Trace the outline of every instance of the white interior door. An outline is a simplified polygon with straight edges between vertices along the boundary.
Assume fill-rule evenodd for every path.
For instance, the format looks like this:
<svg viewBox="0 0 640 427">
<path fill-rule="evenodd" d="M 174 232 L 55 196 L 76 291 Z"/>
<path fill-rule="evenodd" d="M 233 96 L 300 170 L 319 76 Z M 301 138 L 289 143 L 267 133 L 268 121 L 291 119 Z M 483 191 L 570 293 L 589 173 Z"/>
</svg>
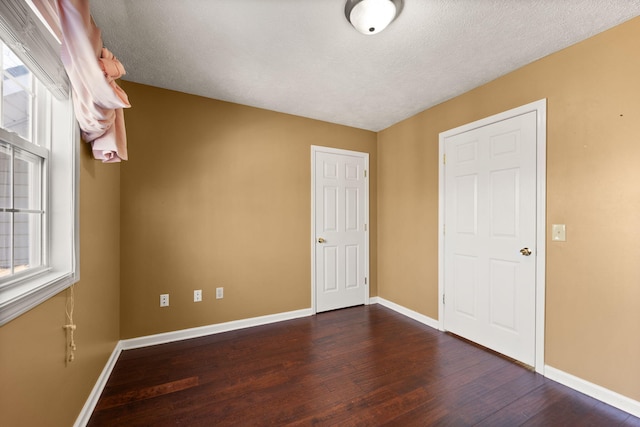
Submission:
<svg viewBox="0 0 640 427">
<path fill-rule="evenodd" d="M 535 362 L 536 324 L 536 112 L 532 111 L 445 138 L 444 197 L 444 328 L 450 331 L 533 367 Z"/>
<path fill-rule="evenodd" d="M 368 179 L 366 172 L 368 154 L 316 147 L 312 147 L 314 212 L 313 237 L 314 276 L 313 280 L 316 306 L 318 312 L 368 303 L 368 286 L 367 282 L 368 268 L 368 240 L 367 231 L 368 205 Z"/>
</svg>

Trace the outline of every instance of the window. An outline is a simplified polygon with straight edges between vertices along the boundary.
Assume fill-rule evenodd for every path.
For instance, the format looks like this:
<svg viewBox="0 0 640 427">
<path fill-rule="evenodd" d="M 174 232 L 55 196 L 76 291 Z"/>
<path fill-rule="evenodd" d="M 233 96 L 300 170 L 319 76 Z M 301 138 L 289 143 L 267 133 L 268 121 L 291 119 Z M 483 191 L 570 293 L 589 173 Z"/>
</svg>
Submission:
<svg viewBox="0 0 640 427">
<path fill-rule="evenodd" d="M 43 179 L 46 175 L 45 167 L 48 154 L 48 149 L 37 144 L 46 138 L 32 129 L 37 122 L 33 113 L 35 104 L 46 104 L 46 97 L 36 97 L 34 88 L 39 83 L 28 69 L 5 44 L 0 44 L 3 53 L 0 58 L 2 73 L 0 88 L 2 95 L 0 106 L 0 154 L 0 286 L 27 274 L 39 271 L 47 263 L 43 258 L 44 239 L 43 224 L 45 216 L 43 201 Z M 41 109 L 46 111 L 47 104 Z M 11 131 L 16 135 L 11 138 Z"/>
<path fill-rule="evenodd" d="M 0 4 L 0 204 L 0 325 L 4 324 L 71 285 L 78 280 L 78 207 L 77 203 L 79 135 L 75 122 L 66 77 L 59 62 L 56 43 L 23 0 L 9 0 Z M 25 32 L 21 25 L 29 29 Z"/>
</svg>

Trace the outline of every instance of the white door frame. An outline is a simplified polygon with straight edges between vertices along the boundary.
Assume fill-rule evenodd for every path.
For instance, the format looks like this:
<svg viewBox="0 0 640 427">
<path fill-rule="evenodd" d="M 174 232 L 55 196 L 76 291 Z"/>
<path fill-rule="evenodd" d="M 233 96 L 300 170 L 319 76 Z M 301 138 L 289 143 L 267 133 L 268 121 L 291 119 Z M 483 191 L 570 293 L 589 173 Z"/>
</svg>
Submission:
<svg viewBox="0 0 640 427">
<path fill-rule="evenodd" d="M 367 175 L 365 181 L 365 262 L 364 264 L 366 281 L 365 290 L 365 304 L 370 305 L 370 288 L 369 259 L 369 161 L 369 153 L 312 145 L 311 148 L 311 236 L 310 240 L 311 246 L 311 307 L 313 315 L 317 313 L 316 298 L 316 243 L 315 226 L 316 222 L 315 205 L 315 177 L 316 153 L 320 152 L 341 155 L 348 155 L 363 158 Z"/>
<path fill-rule="evenodd" d="M 444 156 L 445 150 L 444 143 L 446 138 L 497 122 L 534 111 L 536 112 L 536 147 L 537 152 L 536 167 L 537 182 L 536 187 L 536 211 L 537 216 L 536 225 L 536 267 L 535 354 L 535 362 L 534 367 L 537 372 L 544 375 L 544 345 L 545 311 L 546 233 L 546 99 L 542 99 L 520 107 L 479 120 L 439 134 L 439 200 L 438 277 L 439 306 L 438 310 L 439 330 L 445 331 L 443 298 L 444 292 L 444 254 L 445 188 Z"/>
</svg>

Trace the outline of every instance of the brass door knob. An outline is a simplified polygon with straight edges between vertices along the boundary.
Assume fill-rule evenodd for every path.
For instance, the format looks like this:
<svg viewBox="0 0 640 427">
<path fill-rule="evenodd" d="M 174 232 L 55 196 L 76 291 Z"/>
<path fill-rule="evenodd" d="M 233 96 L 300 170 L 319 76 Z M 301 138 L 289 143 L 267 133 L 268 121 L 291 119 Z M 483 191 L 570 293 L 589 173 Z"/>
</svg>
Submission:
<svg viewBox="0 0 640 427">
<path fill-rule="evenodd" d="M 532 252 L 529 248 L 525 247 L 520 250 L 520 253 L 524 256 L 529 256 L 533 253 Z"/>
<path fill-rule="evenodd" d="M 318 243 L 324 243 L 327 241 L 323 238 L 322 237 L 318 238 Z"/>
</svg>

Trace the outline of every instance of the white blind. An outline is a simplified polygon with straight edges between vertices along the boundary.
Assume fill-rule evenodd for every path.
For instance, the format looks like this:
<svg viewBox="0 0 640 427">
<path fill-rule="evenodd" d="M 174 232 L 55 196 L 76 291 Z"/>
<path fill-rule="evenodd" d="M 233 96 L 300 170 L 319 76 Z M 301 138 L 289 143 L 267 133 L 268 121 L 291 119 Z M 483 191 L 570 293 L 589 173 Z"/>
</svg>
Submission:
<svg viewBox="0 0 640 427">
<path fill-rule="evenodd" d="M 0 5 L 0 37 L 34 74 L 51 92 L 57 99 L 66 99 L 69 95 L 69 81 L 60 58 L 60 44 L 30 7 L 25 0 L 1 0 Z"/>
</svg>

